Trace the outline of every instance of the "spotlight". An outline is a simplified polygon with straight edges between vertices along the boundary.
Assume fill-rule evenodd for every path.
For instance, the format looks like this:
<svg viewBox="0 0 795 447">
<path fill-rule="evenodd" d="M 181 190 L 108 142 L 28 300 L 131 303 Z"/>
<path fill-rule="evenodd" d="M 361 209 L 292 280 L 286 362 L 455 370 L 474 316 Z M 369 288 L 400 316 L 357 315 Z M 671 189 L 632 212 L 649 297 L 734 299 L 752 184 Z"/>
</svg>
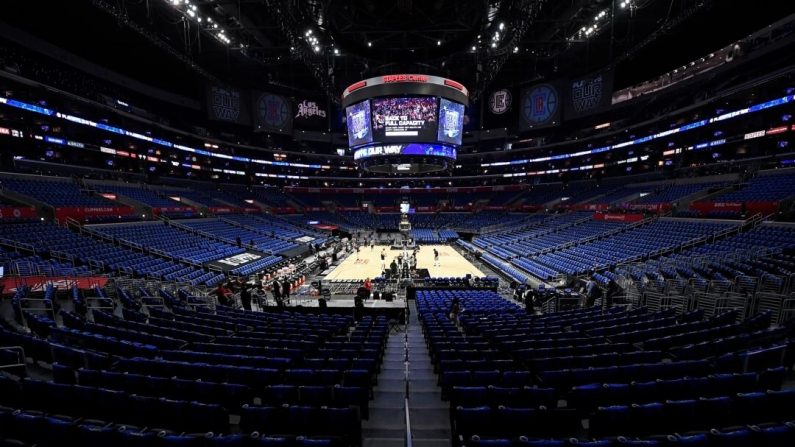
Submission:
<svg viewBox="0 0 795 447">
<path fill-rule="evenodd" d="M 367 45 L 368 47 L 372 47 L 372 42 L 368 42 Z"/>
</svg>

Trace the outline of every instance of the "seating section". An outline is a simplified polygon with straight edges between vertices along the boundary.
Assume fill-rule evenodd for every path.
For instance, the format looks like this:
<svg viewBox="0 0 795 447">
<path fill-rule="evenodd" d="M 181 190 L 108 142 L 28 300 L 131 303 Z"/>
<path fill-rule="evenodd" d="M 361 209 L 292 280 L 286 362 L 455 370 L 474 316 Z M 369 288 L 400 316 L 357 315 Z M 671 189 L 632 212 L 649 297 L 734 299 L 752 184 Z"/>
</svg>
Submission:
<svg viewBox="0 0 795 447">
<path fill-rule="evenodd" d="M 749 231 L 736 233 L 715 241 L 685 249 L 680 252 L 617 268 L 614 273 L 616 278 L 624 278 L 633 282 L 641 293 L 667 296 L 666 301 L 656 304 L 682 306 L 686 300 L 698 301 L 700 306 L 710 309 L 717 306 L 730 306 L 751 313 L 759 309 L 774 312 L 777 321 L 785 307 L 786 295 L 781 295 L 795 271 L 795 264 L 789 252 L 795 247 L 795 229 L 774 224 L 764 224 Z M 745 295 L 757 298 L 748 300 Z"/>
<path fill-rule="evenodd" d="M 752 437 L 765 446 L 769 432 L 731 427 L 755 424 L 783 432 L 786 439 L 793 439 L 795 411 L 771 405 L 791 405 L 795 400 L 795 390 L 781 390 L 783 379 L 793 360 L 780 355 L 787 349 L 789 328 L 770 329 L 770 314 L 760 314 L 739 322 L 734 311 L 704 319 L 701 311 L 677 315 L 671 310 L 651 313 L 645 307 L 631 310 L 590 308 L 535 315 L 489 291 L 423 290 L 416 292 L 419 317 L 444 398 L 449 400 L 454 445 L 514 446 L 535 445 L 671 445 L 691 442 L 689 432 L 709 434 L 690 445 L 753 445 Z M 724 435 L 744 430 L 741 444 L 723 443 Z M 461 310 L 457 321 L 450 319 L 449 313 L 453 298 L 459 301 Z M 661 440 L 672 444 L 656 444 Z"/>
<path fill-rule="evenodd" d="M 236 244 L 236 238 L 240 238 L 241 242 L 246 244 L 247 246 L 253 242 L 253 246 L 258 250 L 273 254 L 283 253 L 298 246 L 296 243 L 277 237 L 275 228 L 271 228 L 271 234 L 268 234 L 263 231 L 249 229 L 245 227 L 237 226 L 222 219 L 192 219 L 180 221 L 180 225 L 183 225 L 191 229 L 216 236 L 231 244 Z M 280 234 L 284 233 L 280 229 Z"/>
<path fill-rule="evenodd" d="M 144 185 L 125 185 L 114 183 L 93 183 L 89 186 L 95 191 L 102 193 L 112 193 L 129 198 L 150 207 L 157 208 L 163 208 L 186 207 L 181 203 L 159 195 L 157 190 L 144 187 Z"/>
<path fill-rule="evenodd" d="M 81 190 L 80 186 L 70 179 L 56 180 L 45 178 L 0 177 L 0 187 L 31 197 L 54 207 L 110 207 L 115 205 L 101 196 L 91 195 Z"/>
<path fill-rule="evenodd" d="M 70 276 L 90 273 L 93 269 L 103 273 L 118 273 L 142 277 L 155 278 L 170 281 L 172 280 L 194 284 L 215 284 L 219 279 L 219 274 L 206 272 L 202 269 L 185 265 L 128 247 L 117 245 L 90 237 L 87 233 L 78 234 L 64 228 L 42 222 L 2 224 L 3 237 L 18 243 L 29 244 L 39 253 L 67 260 L 60 263 L 52 259 L 44 261 L 40 256 L 17 259 L 12 262 L 12 271 L 24 276 L 43 274 L 53 276 Z"/>
<path fill-rule="evenodd" d="M 199 264 L 244 253 L 246 250 L 229 243 L 212 240 L 187 231 L 157 222 L 148 222 L 144 223 L 99 226 L 94 228 L 98 233 L 121 240 L 127 241 L 140 247 L 147 247 L 161 251 L 162 253 L 193 264 Z"/>
<path fill-rule="evenodd" d="M 233 215 L 224 216 L 225 220 L 232 221 L 245 227 L 259 232 L 263 232 L 269 235 L 273 232 L 275 236 L 288 240 L 293 240 L 302 237 L 308 236 L 314 239 L 313 243 L 323 242 L 327 238 L 324 234 L 307 225 L 305 221 L 298 223 L 293 223 L 285 219 L 267 214 L 247 215 Z"/>
<path fill-rule="evenodd" d="M 727 182 L 710 182 L 706 183 L 695 183 L 675 185 L 671 185 L 660 189 L 651 194 L 645 196 L 633 201 L 632 204 L 662 204 L 675 202 L 685 197 L 698 193 L 698 192 L 726 186 Z"/>
<path fill-rule="evenodd" d="M 710 198 L 710 200 L 718 202 L 746 202 L 769 201 L 777 201 L 792 197 L 795 193 L 795 174 L 789 173 L 787 174 L 777 174 L 761 175 L 752 179 L 745 185 L 734 191 Z"/>
<path fill-rule="evenodd" d="M 386 344 L 388 329 L 385 317 L 362 317 L 357 323 L 350 316 L 305 314 L 276 310 L 257 313 L 223 307 L 190 309 L 175 301 L 169 309 L 149 308 L 149 315 L 125 306 L 124 318 L 94 308 L 92 321 L 75 312 L 61 312 L 63 327 L 49 319 L 47 336 L 25 334 L 0 325 L 3 339 L 23 347 L 31 358 L 52 364 L 54 382 L 0 375 L 0 438 L 12 438 L 39 445 L 51 445 L 53 438 L 82 439 L 81 445 L 107 445 L 116 441 L 124 445 L 147 445 L 153 441 L 192 445 L 200 439 L 203 445 L 256 442 L 265 445 L 360 446 L 362 442 L 362 420 L 369 418 L 369 405 Z"/>
<path fill-rule="evenodd" d="M 672 220 L 659 220 L 639 226 L 629 226 L 625 224 L 591 220 L 570 214 L 568 218 L 552 219 L 542 227 L 515 232 L 509 232 L 476 238 L 473 242 L 474 246 L 487 251 L 490 256 L 483 258 L 498 268 L 505 268 L 498 261 L 510 260 L 512 264 L 543 280 L 549 280 L 562 275 L 577 275 L 602 269 L 622 263 L 657 255 L 673 249 L 683 244 L 706 240 L 712 235 L 730 228 L 735 224 L 715 223 L 702 223 Z M 550 228 L 547 225 L 560 224 Z"/>
</svg>

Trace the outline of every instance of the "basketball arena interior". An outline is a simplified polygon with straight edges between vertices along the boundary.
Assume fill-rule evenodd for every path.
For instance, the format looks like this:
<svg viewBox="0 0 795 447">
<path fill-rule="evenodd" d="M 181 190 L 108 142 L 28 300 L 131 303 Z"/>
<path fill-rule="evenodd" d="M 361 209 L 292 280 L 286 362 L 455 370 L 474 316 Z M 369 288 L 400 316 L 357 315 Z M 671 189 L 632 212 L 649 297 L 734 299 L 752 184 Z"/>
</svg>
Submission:
<svg viewBox="0 0 795 447">
<path fill-rule="evenodd" d="M 3 2 L 0 15 L 0 447 L 255 447 L 422 447 L 641 446 L 786 447 L 795 445 L 795 3 L 703 0 L 75 0 Z"/>
</svg>

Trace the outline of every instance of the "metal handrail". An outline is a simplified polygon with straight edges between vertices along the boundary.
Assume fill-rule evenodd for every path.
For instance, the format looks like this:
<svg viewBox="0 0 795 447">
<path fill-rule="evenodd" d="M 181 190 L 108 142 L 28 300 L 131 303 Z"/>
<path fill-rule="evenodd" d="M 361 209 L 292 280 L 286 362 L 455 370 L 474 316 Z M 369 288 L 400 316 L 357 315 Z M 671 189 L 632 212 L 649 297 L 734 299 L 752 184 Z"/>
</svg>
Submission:
<svg viewBox="0 0 795 447">
<path fill-rule="evenodd" d="M 0 365 L 0 370 L 21 367 L 26 367 L 25 361 L 26 357 L 24 349 L 22 346 L 15 345 L 13 346 L 0 346 L 0 350 L 19 350 L 21 363 L 17 363 L 11 364 Z"/>
</svg>

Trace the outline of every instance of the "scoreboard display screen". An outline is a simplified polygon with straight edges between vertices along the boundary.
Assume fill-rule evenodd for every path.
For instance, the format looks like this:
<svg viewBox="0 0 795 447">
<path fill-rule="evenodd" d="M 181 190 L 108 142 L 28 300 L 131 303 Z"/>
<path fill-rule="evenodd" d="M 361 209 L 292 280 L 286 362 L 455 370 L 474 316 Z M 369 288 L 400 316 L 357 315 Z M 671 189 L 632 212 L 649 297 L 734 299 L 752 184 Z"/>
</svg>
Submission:
<svg viewBox="0 0 795 447">
<path fill-rule="evenodd" d="M 464 114 L 464 105 L 459 103 L 454 102 L 444 98 L 440 98 L 440 104 L 439 123 L 438 128 L 437 141 L 457 145 L 461 145 L 462 141 Z"/>
<path fill-rule="evenodd" d="M 377 146 L 418 143 L 438 144 L 459 147 L 462 143 L 465 108 L 464 104 L 437 96 L 381 96 L 360 101 L 346 107 L 346 117 L 349 147 L 354 149 L 372 145 Z"/>
<path fill-rule="evenodd" d="M 364 144 L 368 144 L 373 142 L 373 135 L 371 123 L 371 117 L 370 100 L 366 100 L 352 105 L 346 108 L 346 117 L 349 145 L 351 147 L 360 146 Z"/>
<path fill-rule="evenodd" d="M 430 96 L 417 96 L 413 97 L 384 97 L 372 99 L 373 137 L 374 141 L 433 141 L 436 137 L 438 118 L 438 98 Z"/>
</svg>

